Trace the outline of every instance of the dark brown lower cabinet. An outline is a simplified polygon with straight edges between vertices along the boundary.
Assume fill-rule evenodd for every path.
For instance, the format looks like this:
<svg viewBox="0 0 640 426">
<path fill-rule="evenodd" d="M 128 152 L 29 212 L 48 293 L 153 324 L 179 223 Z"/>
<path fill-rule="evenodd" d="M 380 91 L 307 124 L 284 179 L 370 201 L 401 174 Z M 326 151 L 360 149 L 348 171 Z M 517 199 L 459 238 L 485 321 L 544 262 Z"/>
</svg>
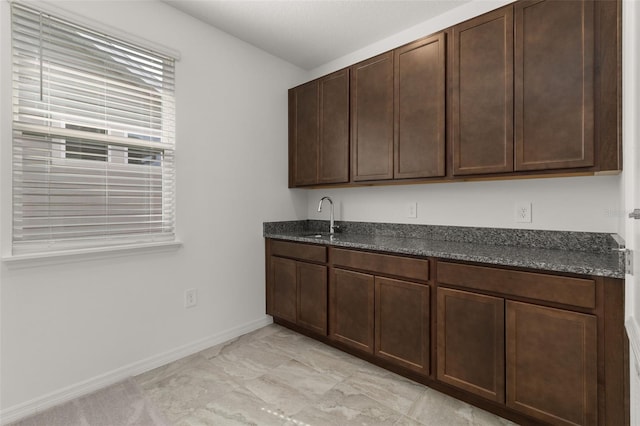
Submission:
<svg viewBox="0 0 640 426">
<path fill-rule="evenodd" d="M 327 336 L 327 267 L 323 265 L 318 265 L 272 256 L 271 261 L 272 315 L 298 325 L 316 333 Z"/>
<path fill-rule="evenodd" d="M 437 288 L 437 379 L 443 382 L 496 402 L 505 403 L 504 348 L 504 300 L 500 298 L 445 288 Z"/>
<path fill-rule="evenodd" d="M 552 425 L 597 425 L 597 322 L 595 316 L 508 300 L 498 297 L 439 287 L 437 294 L 438 317 L 437 380 L 502 404 Z"/>
<path fill-rule="evenodd" d="M 342 248 L 326 248 L 320 245 L 267 240 L 267 310 L 278 323 L 350 352 L 372 362 L 522 424 L 625 426 L 629 424 L 627 340 L 624 329 L 624 280 L 525 270 Z"/>
<path fill-rule="evenodd" d="M 296 324 L 297 312 L 297 282 L 296 261 L 290 259 L 275 257 L 271 257 L 271 270 L 272 278 L 271 283 L 273 316 L 284 319 Z"/>
<path fill-rule="evenodd" d="M 597 322 L 595 316 L 511 301 L 507 301 L 506 311 L 507 381 L 507 406 L 554 425 L 597 425 Z"/>
<path fill-rule="evenodd" d="M 430 372 L 430 289 L 428 285 L 379 277 L 375 277 L 375 355 L 379 357 L 409 369 L 428 376 Z"/>
<path fill-rule="evenodd" d="M 297 262 L 297 281 L 298 285 L 297 300 L 297 324 L 308 329 L 323 335 L 327 336 L 327 268 L 326 266 Z"/>
<path fill-rule="evenodd" d="M 340 269 L 333 269 L 330 281 L 330 321 L 329 334 L 330 338 L 356 349 L 372 354 L 374 350 L 374 276 Z"/>
</svg>

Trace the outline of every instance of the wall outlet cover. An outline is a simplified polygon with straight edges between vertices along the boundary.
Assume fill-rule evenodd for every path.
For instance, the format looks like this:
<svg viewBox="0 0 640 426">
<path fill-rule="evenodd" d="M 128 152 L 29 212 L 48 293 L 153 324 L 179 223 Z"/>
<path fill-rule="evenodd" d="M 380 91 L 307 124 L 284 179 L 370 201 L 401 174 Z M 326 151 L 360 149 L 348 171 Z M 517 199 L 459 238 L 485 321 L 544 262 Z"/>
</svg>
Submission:
<svg viewBox="0 0 640 426">
<path fill-rule="evenodd" d="M 187 308 L 195 307 L 197 304 L 197 289 L 193 288 L 185 291 L 184 296 L 184 307 Z"/>
<path fill-rule="evenodd" d="M 411 202 L 407 203 L 405 213 L 406 211 L 406 217 L 409 218 L 417 218 L 417 202 Z"/>
<path fill-rule="evenodd" d="M 532 223 L 532 206 L 531 202 L 516 202 L 514 212 L 515 218 L 515 222 L 520 223 Z"/>
</svg>

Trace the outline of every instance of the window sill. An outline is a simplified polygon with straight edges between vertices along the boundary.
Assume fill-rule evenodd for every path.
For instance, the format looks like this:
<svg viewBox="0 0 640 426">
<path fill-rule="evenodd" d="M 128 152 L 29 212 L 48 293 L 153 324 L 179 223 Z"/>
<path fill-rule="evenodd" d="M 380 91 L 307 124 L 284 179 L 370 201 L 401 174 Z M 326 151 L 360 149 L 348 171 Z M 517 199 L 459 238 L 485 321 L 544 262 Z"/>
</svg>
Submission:
<svg viewBox="0 0 640 426">
<path fill-rule="evenodd" d="M 141 243 L 97 248 L 68 250 L 56 252 L 51 252 L 2 256 L 2 262 L 11 268 L 15 268 L 41 266 L 82 261 L 128 256 L 132 254 L 137 254 L 163 252 L 176 250 L 182 247 L 183 243 L 179 241 L 172 241 L 168 242 Z"/>
</svg>

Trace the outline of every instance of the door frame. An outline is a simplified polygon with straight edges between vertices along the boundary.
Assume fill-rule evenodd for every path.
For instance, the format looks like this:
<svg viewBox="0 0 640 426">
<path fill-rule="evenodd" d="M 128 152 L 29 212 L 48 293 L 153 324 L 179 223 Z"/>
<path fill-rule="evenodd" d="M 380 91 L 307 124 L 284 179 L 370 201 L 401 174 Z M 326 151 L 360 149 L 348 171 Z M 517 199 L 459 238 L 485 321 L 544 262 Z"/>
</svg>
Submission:
<svg viewBox="0 0 640 426">
<path fill-rule="evenodd" d="M 634 275 L 627 274 L 625 278 L 625 327 L 629 338 L 630 380 L 630 401 L 640 401 L 640 221 L 629 218 L 627 214 L 640 206 L 640 149 L 637 145 L 640 138 L 640 86 L 637 81 L 640 70 L 640 44 L 637 40 L 640 36 L 640 5 L 637 1 L 625 0 L 622 4 L 622 21 L 623 32 L 622 37 L 623 83 L 623 132 L 624 170 L 622 176 L 622 214 L 620 228 L 624 234 L 627 247 L 634 251 Z M 630 404 L 631 425 L 640 426 L 640 407 L 636 404 Z"/>
</svg>

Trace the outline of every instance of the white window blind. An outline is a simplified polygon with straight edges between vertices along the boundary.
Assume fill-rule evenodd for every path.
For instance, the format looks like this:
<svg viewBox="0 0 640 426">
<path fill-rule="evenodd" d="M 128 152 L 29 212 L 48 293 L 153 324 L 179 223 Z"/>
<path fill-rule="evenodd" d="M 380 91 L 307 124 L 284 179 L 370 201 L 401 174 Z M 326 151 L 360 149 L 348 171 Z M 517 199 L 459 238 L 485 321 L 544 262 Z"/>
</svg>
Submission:
<svg viewBox="0 0 640 426">
<path fill-rule="evenodd" d="M 27 7 L 13 3 L 12 8 L 13 86 L 13 252 L 19 254 L 159 241 L 175 240 L 174 148 L 175 142 L 174 59 L 159 54 Z"/>
</svg>

